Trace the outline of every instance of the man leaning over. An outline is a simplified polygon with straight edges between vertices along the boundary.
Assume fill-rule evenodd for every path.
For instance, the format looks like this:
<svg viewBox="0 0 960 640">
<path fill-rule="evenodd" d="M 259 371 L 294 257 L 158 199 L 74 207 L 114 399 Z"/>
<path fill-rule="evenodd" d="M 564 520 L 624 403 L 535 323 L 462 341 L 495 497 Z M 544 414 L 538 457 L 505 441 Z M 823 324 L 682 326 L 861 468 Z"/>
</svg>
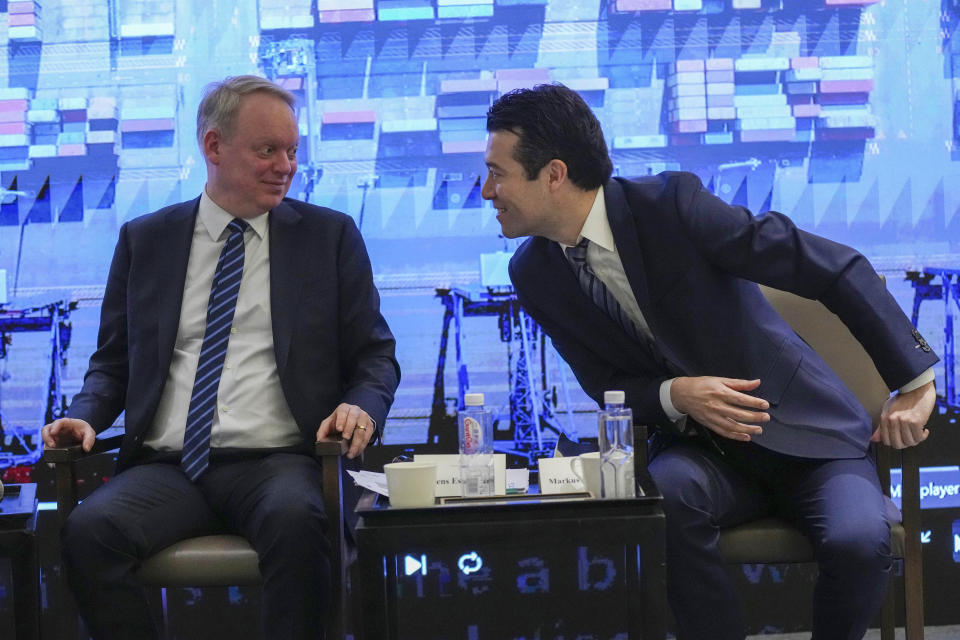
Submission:
<svg viewBox="0 0 960 640">
<path fill-rule="evenodd" d="M 814 545 L 820 568 L 814 595 L 813 638 L 860 639 L 883 599 L 891 564 L 885 504 L 868 446 L 872 436 L 896 447 L 913 446 L 928 437 L 924 426 L 935 402 L 931 365 L 938 359 L 909 322 L 865 258 L 852 249 L 798 229 L 788 217 L 772 211 L 760 217 L 715 198 L 692 173 L 669 172 L 636 180 L 611 178 L 612 168 L 599 122 L 580 96 L 561 85 L 543 85 L 504 94 L 488 111 L 487 177 L 481 195 L 493 203 L 505 237 L 529 236 L 510 261 L 510 275 L 521 304 L 546 331 L 589 395 L 599 402 L 604 390 L 622 388 L 637 420 L 658 426 L 649 469 L 665 499 L 668 596 L 681 639 L 723 640 L 744 638 L 743 619 L 718 548 L 719 529 L 775 511 L 797 523 Z M 755 282 L 821 301 L 841 318 L 869 352 L 893 394 L 873 435 L 870 417 L 830 369 L 769 306 Z"/>
</svg>

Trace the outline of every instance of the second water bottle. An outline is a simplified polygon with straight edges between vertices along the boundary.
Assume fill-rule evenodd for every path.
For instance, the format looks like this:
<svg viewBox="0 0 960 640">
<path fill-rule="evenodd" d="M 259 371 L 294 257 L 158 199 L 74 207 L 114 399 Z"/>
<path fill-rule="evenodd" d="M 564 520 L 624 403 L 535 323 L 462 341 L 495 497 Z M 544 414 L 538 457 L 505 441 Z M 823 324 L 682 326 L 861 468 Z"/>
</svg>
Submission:
<svg viewBox="0 0 960 640">
<path fill-rule="evenodd" d="M 484 393 L 467 393 L 465 397 L 465 408 L 458 413 L 460 466 L 463 497 L 494 495 L 493 427 L 490 412 L 484 408 Z"/>
<path fill-rule="evenodd" d="M 635 497 L 634 450 L 632 412 L 630 408 L 625 406 L 625 393 L 621 391 L 605 391 L 604 396 L 605 408 L 599 413 L 598 440 L 601 462 L 601 497 Z"/>
</svg>

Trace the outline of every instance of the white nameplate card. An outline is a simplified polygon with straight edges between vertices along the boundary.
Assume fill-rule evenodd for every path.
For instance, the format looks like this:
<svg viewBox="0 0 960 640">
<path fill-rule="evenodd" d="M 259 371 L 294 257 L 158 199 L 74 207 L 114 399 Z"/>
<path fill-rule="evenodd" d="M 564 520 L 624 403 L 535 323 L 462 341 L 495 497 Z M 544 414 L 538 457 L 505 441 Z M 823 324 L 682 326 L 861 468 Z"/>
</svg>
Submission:
<svg viewBox="0 0 960 640">
<path fill-rule="evenodd" d="M 437 478 L 436 497 L 462 496 L 462 487 L 460 477 L 459 454 L 414 454 L 414 461 L 419 462 L 435 463 L 437 467 Z M 494 493 L 501 496 L 506 495 L 506 454 L 494 454 Z"/>
<path fill-rule="evenodd" d="M 555 457 L 551 458 L 538 458 L 540 493 L 545 494 L 551 494 L 581 492 L 585 491 L 582 481 L 574 474 L 571 468 L 571 461 L 577 458 L 565 457 Z"/>
</svg>

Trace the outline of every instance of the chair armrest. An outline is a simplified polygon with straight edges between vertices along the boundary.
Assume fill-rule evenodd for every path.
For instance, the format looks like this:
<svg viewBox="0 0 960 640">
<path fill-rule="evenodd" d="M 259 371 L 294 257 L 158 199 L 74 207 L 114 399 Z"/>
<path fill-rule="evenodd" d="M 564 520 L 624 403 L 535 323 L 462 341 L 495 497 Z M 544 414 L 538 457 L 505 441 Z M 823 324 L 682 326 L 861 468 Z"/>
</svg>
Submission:
<svg viewBox="0 0 960 640">
<path fill-rule="evenodd" d="M 343 457 L 348 449 L 347 442 L 339 438 L 319 440 L 315 444 L 315 456 L 321 461 L 322 473 L 322 493 L 325 510 L 329 524 L 327 531 L 327 538 L 332 551 L 331 562 L 332 592 L 335 598 L 333 605 L 334 618 L 342 624 L 342 617 L 349 607 L 346 598 L 347 586 L 346 567 L 348 563 L 348 554 L 344 505 L 343 504 Z M 337 627 L 339 622 L 334 622 L 332 626 Z"/>
<path fill-rule="evenodd" d="M 338 438 L 319 440 L 315 443 L 315 456 L 320 460 L 323 486 L 322 491 L 324 504 L 327 515 L 331 522 L 338 523 L 330 531 L 334 534 L 331 541 L 334 549 L 339 548 L 342 542 L 344 517 L 343 504 L 343 457 L 348 448 L 346 442 Z"/>
<path fill-rule="evenodd" d="M 58 521 L 61 528 L 77 502 L 77 490 L 74 463 L 82 458 L 118 449 L 124 436 L 118 435 L 100 439 L 96 439 L 89 452 L 84 452 L 79 444 L 61 447 L 44 447 L 43 456 L 43 461 L 54 465 Z"/>
<path fill-rule="evenodd" d="M 347 443 L 341 439 L 325 439 L 319 440 L 315 443 L 315 455 L 320 458 L 328 456 L 340 456 L 345 454 L 347 450 Z"/>
<path fill-rule="evenodd" d="M 919 483 L 919 455 L 916 446 L 898 450 L 879 443 L 873 445 L 876 459 L 878 475 L 882 490 L 885 495 L 890 496 L 891 476 L 891 470 L 899 461 L 901 473 L 901 511 L 906 521 L 908 511 L 912 517 L 915 513 L 918 521 L 920 508 Z"/>
<path fill-rule="evenodd" d="M 897 450 L 881 444 L 876 444 L 877 469 L 883 493 L 889 497 L 890 493 L 890 470 L 899 460 L 901 471 L 901 481 L 900 504 L 901 521 L 905 531 L 906 538 L 905 543 L 908 549 L 907 553 L 918 554 L 922 553 L 920 536 L 921 520 L 921 511 L 918 446 Z"/>
<path fill-rule="evenodd" d="M 84 457 L 119 449 L 123 436 L 119 435 L 109 437 L 95 440 L 94 444 L 89 452 L 84 452 L 79 444 L 60 447 L 44 447 L 43 458 L 45 462 L 57 464 L 62 463 L 73 462 Z"/>
<path fill-rule="evenodd" d="M 885 494 L 889 495 L 890 481 L 890 468 L 899 457 L 901 468 L 901 499 L 900 506 L 901 520 L 904 532 L 903 566 L 904 588 L 906 595 L 906 625 L 908 629 L 923 629 L 923 574 L 921 528 L 921 508 L 918 446 L 909 447 L 898 451 L 883 445 L 877 445 L 877 461 L 878 471 Z"/>
<path fill-rule="evenodd" d="M 901 501 L 901 511 L 903 523 L 908 537 L 908 544 L 915 543 L 919 552 L 920 548 L 920 527 L 921 511 L 919 465 L 919 457 L 916 445 L 915 446 L 900 450 L 902 480 Z M 910 536 L 916 539 L 911 541 Z"/>
</svg>

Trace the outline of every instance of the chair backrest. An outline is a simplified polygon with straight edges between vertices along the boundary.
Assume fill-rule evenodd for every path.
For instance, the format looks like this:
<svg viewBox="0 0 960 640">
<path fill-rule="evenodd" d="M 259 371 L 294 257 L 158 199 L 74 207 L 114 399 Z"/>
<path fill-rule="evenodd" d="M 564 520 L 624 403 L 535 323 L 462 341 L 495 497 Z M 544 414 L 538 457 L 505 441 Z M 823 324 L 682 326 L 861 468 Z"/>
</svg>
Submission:
<svg viewBox="0 0 960 640">
<path fill-rule="evenodd" d="M 867 410 L 876 427 L 883 405 L 889 396 L 889 391 L 868 354 L 841 321 L 820 302 L 803 298 L 787 292 L 760 286 L 761 291 L 779 314 L 827 363 Z M 904 558 L 904 604 L 907 634 L 909 638 L 923 638 L 923 585 L 920 528 L 919 468 L 915 446 L 901 451 L 902 475 L 901 509 L 903 523 L 891 523 L 891 544 L 895 557 Z M 728 563 L 757 563 L 806 562 L 814 560 L 814 553 L 807 540 L 795 529 L 779 519 L 765 518 L 721 531 L 721 553 Z M 884 492 L 889 496 L 891 459 L 888 446 L 876 446 L 877 469 Z M 894 617 L 893 584 L 882 613 L 883 637 L 893 637 Z"/>
<path fill-rule="evenodd" d="M 873 421 L 877 425 L 882 408 L 890 393 L 868 354 L 839 318 L 818 301 L 803 298 L 794 294 L 760 285 L 760 289 L 777 312 L 826 362 L 853 393 L 867 410 Z"/>
</svg>

